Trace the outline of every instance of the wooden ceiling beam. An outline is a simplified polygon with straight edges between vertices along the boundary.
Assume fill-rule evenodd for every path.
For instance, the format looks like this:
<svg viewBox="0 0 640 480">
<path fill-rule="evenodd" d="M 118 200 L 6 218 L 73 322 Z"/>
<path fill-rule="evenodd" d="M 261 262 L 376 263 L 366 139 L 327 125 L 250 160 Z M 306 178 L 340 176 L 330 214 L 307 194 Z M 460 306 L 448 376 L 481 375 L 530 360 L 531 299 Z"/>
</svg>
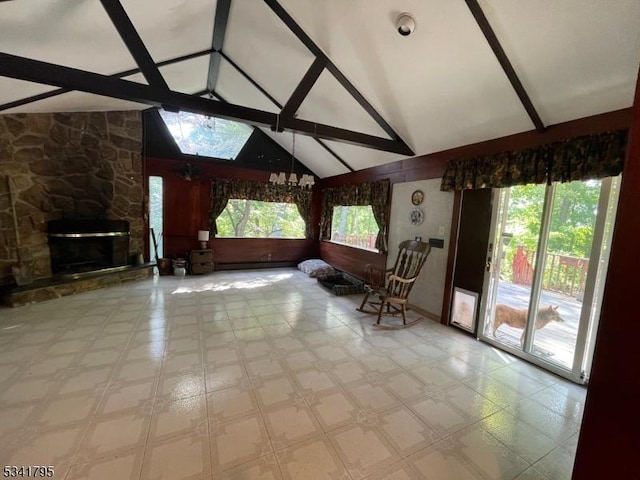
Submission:
<svg viewBox="0 0 640 480">
<path fill-rule="evenodd" d="M 288 118 L 293 117 L 319 77 L 326 67 L 327 61 L 326 57 L 322 56 L 316 58 L 298 85 L 281 111 L 281 117 Z"/>
<path fill-rule="evenodd" d="M 229 57 L 224 52 L 220 52 L 224 59 L 233 66 L 237 71 L 239 73 L 266 97 L 278 108 L 282 110 L 283 105 L 271 95 L 246 72 Z M 351 172 L 356 171 L 334 151 L 320 139 L 314 137 L 314 140 L 319 144 L 339 162 Z"/>
<path fill-rule="evenodd" d="M 503 70 L 519 98 L 536 129 L 541 132 L 546 128 L 527 93 L 509 59 L 477 0 L 465 0 L 469 9 L 503 69 Z"/>
<path fill-rule="evenodd" d="M 408 155 L 415 155 L 412 149 L 404 142 L 393 128 L 388 123 L 365 98 L 328 57 L 324 53 L 279 3 L 277 0 L 263 0 L 300 41 L 307 47 L 316 58 L 326 58 L 326 67 L 336 79 L 349 93 L 356 101 L 381 128 L 391 138 L 399 142 L 406 147 L 404 151 L 409 151 Z"/>
<path fill-rule="evenodd" d="M 216 8 L 212 41 L 212 48 L 213 52 L 210 58 L 207 81 L 207 88 L 210 92 L 215 90 L 219 73 L 220 65 L 222 58 L 221 53 L 223 48 L 230 12 L 231 0 L 218 0 L 216 4 Z"/>
<path fill-rule="evenodd" d="M 279 115 L 247 107 L 225 103 L 126 80 L 4 53 L 0 53 L 0 75 L 11 78 L 76 90 L 172 110 L 182 110 L 205 115 L 241 121 L 257 126 L 266 126 L 271 127 L 275 125 Z M 280 119 L 279 123 L 284 129 L 313 137 L 327 139 L 405 155 L 413 155 L 412 151 L 402 142 L 298 119 Z"/>
<path fill-rule="evenodd" d="M 119 0 L 100 0 L 101 3 L 126 46 L 148 83 L 152 86 L 159 88 L 169 89 L 156 64 L 152 58 L 149 52 Z"/>
<path fill-rule="evenodd" d="M 283 106 L 277 99 L 271 95 L 260 85 L 243 69 L 232 59 L 224 52 L 220 52 L 220 55 L 242 76 L 258 90 L 266 97 L 277 107 L 282 110 Z"/>
<path fill-rule="evenodd" d="M 59 88 L 57 89 L 27 97 L 0 105 L 0 111 L 6 110 L 49 98 L 73 91 L 66 88 Z M 176 57 L 155 64 L 159 67 L 162 67 L 200 57 L 206 55 L 210 55 L 212 52 L 212 48 Z M 141 72 L 140 67 L 119 72 L 110 76 L 117 78 L 120 78 L 136 74 Z"/>
</svg>

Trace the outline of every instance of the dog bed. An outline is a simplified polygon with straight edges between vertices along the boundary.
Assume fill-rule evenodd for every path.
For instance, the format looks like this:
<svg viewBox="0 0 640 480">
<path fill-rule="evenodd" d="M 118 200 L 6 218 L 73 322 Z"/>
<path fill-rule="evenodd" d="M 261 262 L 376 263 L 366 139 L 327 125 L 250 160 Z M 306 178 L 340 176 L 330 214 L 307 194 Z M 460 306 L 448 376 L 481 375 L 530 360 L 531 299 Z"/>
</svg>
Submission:
<svg viewBox="0 0 640 480">
<path fill-rule="evenodd" d="M 317 277 L 318 283 L 335 295 L 342 296 L 342 295 L 361 294 L 365 292 L 365 286 L 364 282 L 353 276 L 343 272 L 339 272 L 331 275 L 322 275 Z"/>
<path fill-rule="evenodd" d="M 311 259 L 302 262 L 298 265 L 298 269 L 307 274 L 311 277 L 314 278 L 320 275 L 326 275 L 335 274 L 336 270 L 327 263 L 322 260 L 318 259 Z"/>
</svg>

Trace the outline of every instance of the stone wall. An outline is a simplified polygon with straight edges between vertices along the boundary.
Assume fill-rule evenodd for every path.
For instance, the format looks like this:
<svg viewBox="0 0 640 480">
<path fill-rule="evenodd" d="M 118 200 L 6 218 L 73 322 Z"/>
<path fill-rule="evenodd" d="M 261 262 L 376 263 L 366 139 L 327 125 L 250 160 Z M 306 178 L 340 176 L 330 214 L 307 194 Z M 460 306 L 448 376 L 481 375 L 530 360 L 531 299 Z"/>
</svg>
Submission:
<svg viewBox="0 0 640 480">
<path fill-rule="evenodd" d="M 51 277 L 49 250 L 47 240 L 47 222 L 54 219 L 67 218 L 99 218 L 129 220 L 131 233 L 130 253 L 142 252 L 143 248 L 143 213 L 142 124 L 140 111 L 126 112 L 104 112 L 0 115 L 0 284 L 12 283 L 11 267 L 16 261 L 16 237 L 9 195 L 9 181 L 14 194 L 21 257 L 31 269 L 34 278 Z"/>
</svg>

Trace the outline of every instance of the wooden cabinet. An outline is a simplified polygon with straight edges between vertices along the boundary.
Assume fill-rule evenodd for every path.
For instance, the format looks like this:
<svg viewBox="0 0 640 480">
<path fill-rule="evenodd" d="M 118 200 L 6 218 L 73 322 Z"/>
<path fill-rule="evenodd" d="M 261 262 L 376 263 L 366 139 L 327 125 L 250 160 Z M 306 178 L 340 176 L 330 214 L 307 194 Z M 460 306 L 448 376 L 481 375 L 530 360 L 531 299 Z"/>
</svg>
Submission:
<svg viewBox="0 0 640 480">
<path fill-rule="evenodd" d="M 199 274 L 210 273 L 214 271 L 213 251 L 209 249 L 203 250 L 192 250 L 189 257 L 190 266 L 190 270 L 191 274 Z"/>
</svg>

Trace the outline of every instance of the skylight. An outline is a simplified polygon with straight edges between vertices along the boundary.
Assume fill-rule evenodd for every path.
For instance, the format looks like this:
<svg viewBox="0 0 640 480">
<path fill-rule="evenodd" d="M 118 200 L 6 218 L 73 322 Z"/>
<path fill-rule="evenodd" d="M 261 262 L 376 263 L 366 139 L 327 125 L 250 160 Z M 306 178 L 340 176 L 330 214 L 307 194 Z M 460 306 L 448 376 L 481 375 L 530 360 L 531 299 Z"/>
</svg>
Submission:
<svg viewBox="0 0 640 480">
<path fill-rule="evenodd" d="M 159 110 L 160 114 L 182 153 L 224 159 L 234 160 L 252 133 L 252 128 L 246 124 L 187 112 L 176 113 Z"/>
</svg>

